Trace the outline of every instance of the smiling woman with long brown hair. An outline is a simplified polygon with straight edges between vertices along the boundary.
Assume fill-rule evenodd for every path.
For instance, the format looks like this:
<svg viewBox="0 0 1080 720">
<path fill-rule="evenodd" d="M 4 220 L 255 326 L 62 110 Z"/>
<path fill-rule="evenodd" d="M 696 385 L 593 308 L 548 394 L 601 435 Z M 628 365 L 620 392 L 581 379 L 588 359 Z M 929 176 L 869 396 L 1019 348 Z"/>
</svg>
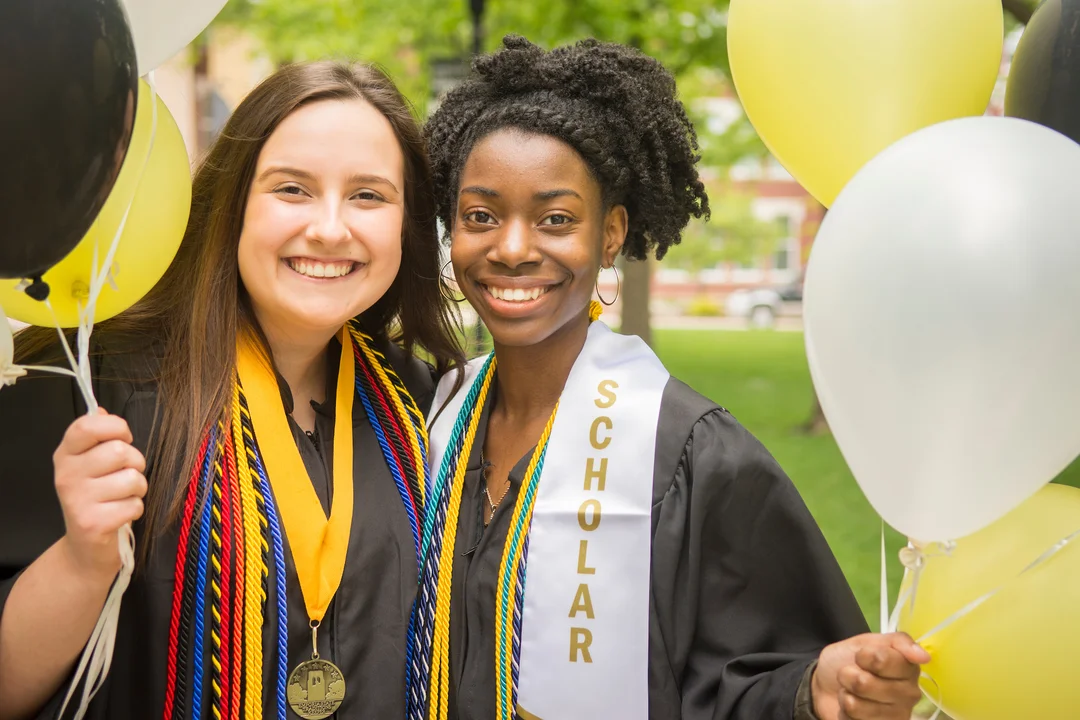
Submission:
<svg viewBox="0 0 1080 720">
<path fill-rule="evenodd" d="M 929 659 L 906 635 L 871 635 L 833 555 L 794 487 L 767 451 L 728 412 L 675 379 L 641 339 L 618 335 L 598 320 L 600 306 L 592 299 L 598 273 L 622 254 L 641 261 L 652 251 L 660 259 L 691 219 L 708 213 L 708 201 L 698 173 L 696 136 L 669 73 L 655 60 L 625 46 L 588 41 L 546 52 L 521 38 L 509 37 L 500 51 L 477 60 L 472 77 L 447 96 L 427 127 L 441 219 L 451 235 L 451 257 L 459 287 L 491 331 L 495 352 L 469 364 L 465 385 L 452 375 L 441 381 L 435 403 L 442 410 L 431 426 L 432 487 L 423 524 L 424 565 L 409 654 L 409 720 L 511 720 L 515 718 L 655 720 L 907 719 L 918 696 L 918 663 Z"/>
<path fill-rule="evenodd" d="M 286 67 L 265 81 L 239 106 L 195 175 L 191 220 L 179 253 L 164 277 L 141 303 L 95 330 L 94 373 L 102 414 L 87 417 L 68 379 L 32 376 L 0 394 L 0 529 L 0 564 L 23 571 L 0 583 L 0 718 L 52 717 L 62 699 L 75 658 L 86 643 L 120 563 L 116 531 L 132 520 L 142 553 L 122 607 L 111 674 L 88 710 L 91 718 L 292 717 L 287 708 L 305 717 L 403 717 L 404 644 L 418 574 L 417 514 L 422 507 L 426 442 L 422 418 L 433 393 L 432 368 L 415 357 L 422 348 L 442 372 L 460 357 L 440 282 L 434 204 L 424 140 L 407 104 L 387 76 L 367 65 L 319 63 Z M 55 361 L 54 331 L 31 328 L 16 336 L 20 360 Z"/>
</svg>

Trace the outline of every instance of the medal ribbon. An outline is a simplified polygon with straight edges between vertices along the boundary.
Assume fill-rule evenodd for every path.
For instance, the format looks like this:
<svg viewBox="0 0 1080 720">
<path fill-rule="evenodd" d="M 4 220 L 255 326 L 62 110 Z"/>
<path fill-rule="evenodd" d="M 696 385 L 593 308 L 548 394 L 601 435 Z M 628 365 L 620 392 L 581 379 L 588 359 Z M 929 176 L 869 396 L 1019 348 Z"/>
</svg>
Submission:
<svg viewBox="0 0 1080 720">
<path fill-rule="evenodd" d="M 333 448 L 333 473 L 334 489 L 329 519 L 325 514 L 312 485 L 289 426 L 276 376 L 267 359 L 250 337 L 238 342 L 237 369 L 250 410 L 251 421 L 294 560 L 308 615 L 311 621 L 321 622 L 329 604 L 341 583 L 351 528 L 353 508 L 353 461 L 352 414 L 355 380 L 355 365 L 352 353 L 352 339 L 345 328 L 340 334 L 341 352 L 336 390 L 336 417 Z"/>
</svg>

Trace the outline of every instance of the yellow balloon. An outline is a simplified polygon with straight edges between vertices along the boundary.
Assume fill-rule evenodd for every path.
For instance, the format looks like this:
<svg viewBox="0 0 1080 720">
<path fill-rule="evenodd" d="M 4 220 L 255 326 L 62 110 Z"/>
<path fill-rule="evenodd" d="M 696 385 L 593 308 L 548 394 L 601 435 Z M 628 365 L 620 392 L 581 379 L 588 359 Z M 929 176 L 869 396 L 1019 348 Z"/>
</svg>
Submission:
<svg viewBox="0 0 1080 720">
<path fill-rule="evenodd" d="M 933 680 L 922 683 L 925 690 L 956 720 L 1016 720 L 1021 717 L 1054 720 L 1077 717 L 1080 706 L 1080 682 L 1076 682 L 1080 659 L 1080 536 L 1039 565 L 1024 571 L 1059 541 L 1080 529 L 1080 489 L 1051 483 L 998 522 L 959 541 L 951 556 L 929 556 L 916 590 L 914 612 L 907 606 L 900 617 L 900 628 L 921 642 L 933 658 L 923 669 Z M 943 629 L 935 631 L 944 621 L 996 588 L 1003 588 L 989 599 Z"/>
<path fill-rule="evenodd" d="M 181 133 L 161 98 L 157 98 L 157 133 L 152 139 L 153 119 L 150 87 L 141 80 L 133 136 L 118 179 L 105 204 L 87 234 L 67 256 L 42 276 L 50 287 L 49 299 L 61 327 L 76 327 L 79 322 L 79 304 L 85 303 L 90 285 L 96 242 L 98 262 L 100 268 L 130 203 L 130 209 L 112 266 L 112 284 L 105 285 L 96 303 L 95 321 L 101 321 L 117 315 L 140 300 L 163 275 L 176 253 L 185 231 L 191 204 L 191 178 L 189 161 Z M 11 318 L 34 325 L 52 326 L 56 324 L 44 303 L 33 300 L 17 288 L 16 280 L 0 280 L 0 303 Z M 139 175 L 145 159 L 146 163 L 140 182 Z"/>
<path fill-rule="evenodd" d="M 1000 69 L 1003 40 L 1003 12 L 1000 0 L 731 0 L 728 19 L 728 50 L 733 81 L 748 117 L 771 152 L 811 194 L 827 207 L 863 165 L 890 144 L 926 126 L 958 117 L 982 115 L 988 104 Z"/>
</svg>

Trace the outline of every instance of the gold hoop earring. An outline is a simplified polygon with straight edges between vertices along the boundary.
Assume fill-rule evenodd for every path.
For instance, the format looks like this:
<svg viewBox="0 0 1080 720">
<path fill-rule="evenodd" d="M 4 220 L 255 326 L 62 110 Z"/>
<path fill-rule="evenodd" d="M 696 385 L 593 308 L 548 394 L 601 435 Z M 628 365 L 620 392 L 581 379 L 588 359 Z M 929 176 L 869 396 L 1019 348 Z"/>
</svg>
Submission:
<svg viewBox="0 0 1080 720">
<path fill-rule="evenodd" d="M 459 304 L 466 301 L 466 297 L 462 294 L 460 298 L 454 296 L 452 291 L 450 282 L 447 278 L 445 271 L 446 267 L 450 265 L 452 261 L 447 261 L 440 270 L 438 281 L 440 293 L 445 300 Z"/>
<path fill-rule="evenodd" d="M 612 306 L 616 302 L 617 302 L 621 293 L 621 276 L 614 264 L 608 268 L 601 267 L 601 271 L 605 269 L 612 269 L 615 273 L 617 286 L 615 296 L 611 301 L 607 301 L 601 294 L 599 288 L 599 271 L 597 277 L 595 290 L 598 298 L 605 306 Z"/>
</svg>

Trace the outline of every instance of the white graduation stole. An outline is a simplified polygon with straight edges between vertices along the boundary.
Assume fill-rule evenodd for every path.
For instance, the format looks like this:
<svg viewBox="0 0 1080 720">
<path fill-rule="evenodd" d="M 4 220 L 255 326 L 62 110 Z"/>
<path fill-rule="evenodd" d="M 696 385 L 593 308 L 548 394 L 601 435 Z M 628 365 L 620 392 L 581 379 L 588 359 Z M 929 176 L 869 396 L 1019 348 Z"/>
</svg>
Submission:
<svg viewBox="0 0 1080 720">
<path fill-rule="evenodd" d="M 670 375 L 650 348 L 637 336 L 620 336 L 598 321 L 591 324 L 585 344 L 568 377 L 551 434 L 531 524 L 523 612 L 517 713 L 526 720 L 592 720 L 597 717 L 648 720 L 648 655 L 652 494 L 655 445 L 661 398 Z M 429 430 L 432 468 L 439 469 L 454 422 L 469 387 L 484 361 L 470 362 L 463 386 Z M 439 411 L 456 378 L 447 375 L 440 383 L 432 412 Z"/>
</svg>

